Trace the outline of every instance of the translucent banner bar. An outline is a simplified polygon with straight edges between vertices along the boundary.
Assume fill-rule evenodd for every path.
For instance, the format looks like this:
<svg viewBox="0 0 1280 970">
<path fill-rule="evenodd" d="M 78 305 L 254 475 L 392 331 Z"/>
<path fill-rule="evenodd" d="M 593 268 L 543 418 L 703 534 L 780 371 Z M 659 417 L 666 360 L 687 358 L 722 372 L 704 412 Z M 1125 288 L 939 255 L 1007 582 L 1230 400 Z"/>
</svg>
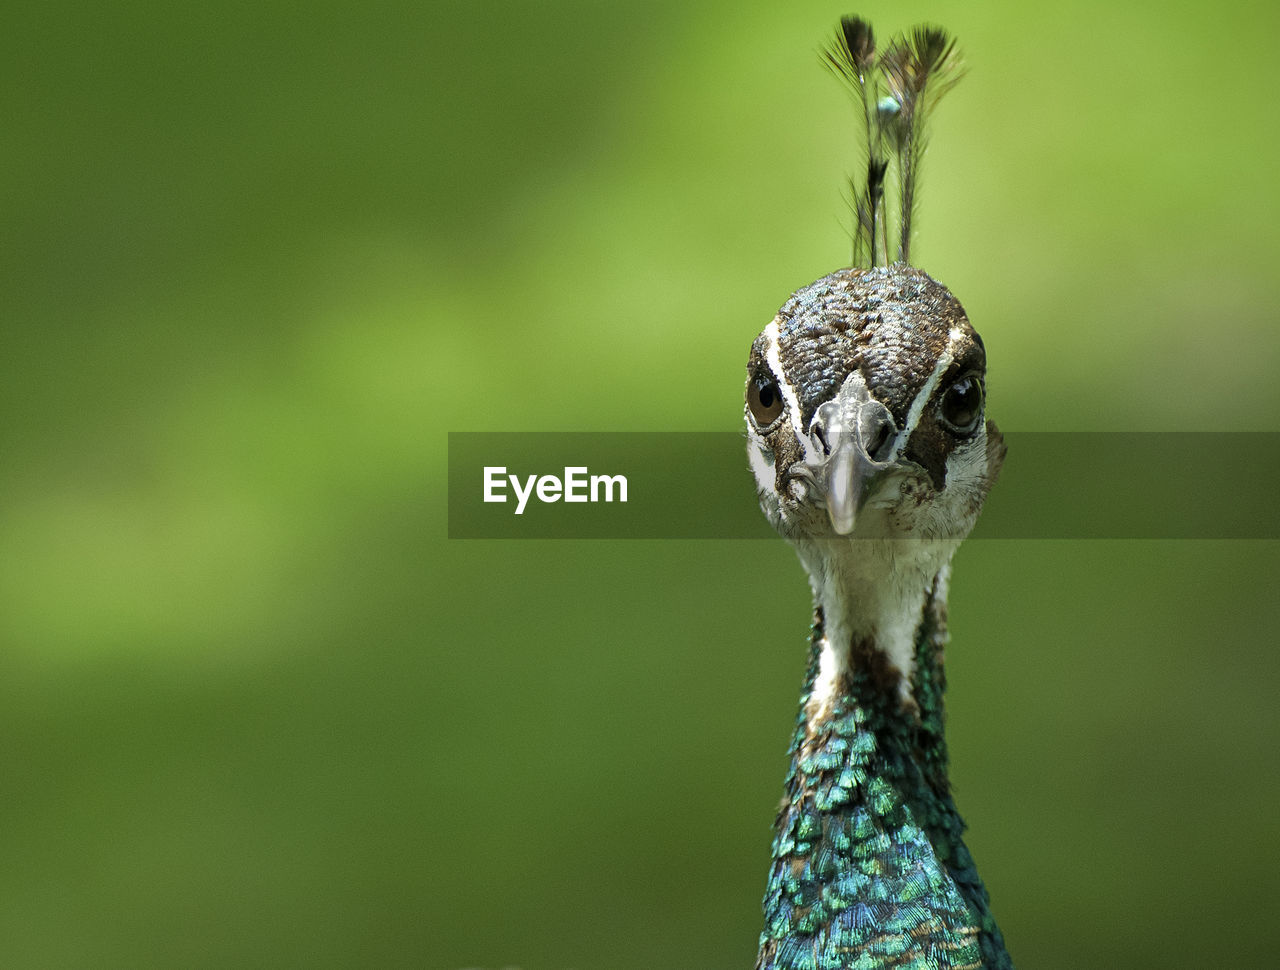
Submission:
<svg viewBox="0 0 1280 970">
<path fill-rule="evenodd" d="M 461 539 L 584 538 L 760 539 L 775 535 L 759 511 L 743 433 L 449 433 L 449 537 Z M 1275 488 L 1280 480 L 1280 433 L 1127 433 L 1005 432 L 1009 453 L 972 538 L 1280 539 L 1280 509 Z"/>
</svg>

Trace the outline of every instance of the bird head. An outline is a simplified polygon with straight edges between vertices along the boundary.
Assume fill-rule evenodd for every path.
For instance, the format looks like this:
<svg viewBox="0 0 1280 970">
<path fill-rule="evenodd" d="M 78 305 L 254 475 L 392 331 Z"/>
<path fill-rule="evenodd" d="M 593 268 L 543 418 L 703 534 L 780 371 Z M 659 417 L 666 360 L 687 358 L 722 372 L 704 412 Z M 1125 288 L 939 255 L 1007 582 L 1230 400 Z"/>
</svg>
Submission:
<svg viewBox="0 0 1280 970">
<path fill-rule="evenodd" d="M 962 539 L 970 531 L 1003 460 L 1005 448 L 1000 433 L 985 415 L 986 360 L 983 342 L 951 292 L 918 269 L 899 262 L 891 266 L 840 270 L 796 292 L 752 344 L 748 363 L 744 412 L 751 460 L 762 508 L 776 529 L 790 540 L 853 538 Z"/>
</svg>

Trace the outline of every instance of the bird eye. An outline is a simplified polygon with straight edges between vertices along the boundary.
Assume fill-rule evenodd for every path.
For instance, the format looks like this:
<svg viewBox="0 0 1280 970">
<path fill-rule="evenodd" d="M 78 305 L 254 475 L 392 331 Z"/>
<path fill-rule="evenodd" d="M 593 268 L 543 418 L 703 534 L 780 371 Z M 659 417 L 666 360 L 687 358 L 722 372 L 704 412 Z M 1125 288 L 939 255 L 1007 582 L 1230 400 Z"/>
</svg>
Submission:
<svg viewBox="0 0 1280 970">
<path fill-rule="evenodd" d="M 974 375 L 968 375 L 953 383 L 944 394 L 939 409 L 941 420 L 951 431 L 962 434 L 970 434 L 975 431 L 982 413 L 983 403 L 983 387 L 980 379 Z"/>
<path fill-rule="evenodd" d="M 765 378 L 753 378 L 747 385 L 747 403 L 753 417 L 760 428 L 770 425 L 781 415 L 783 408 L 783 401 L 776 382 Z"/>
</svg>

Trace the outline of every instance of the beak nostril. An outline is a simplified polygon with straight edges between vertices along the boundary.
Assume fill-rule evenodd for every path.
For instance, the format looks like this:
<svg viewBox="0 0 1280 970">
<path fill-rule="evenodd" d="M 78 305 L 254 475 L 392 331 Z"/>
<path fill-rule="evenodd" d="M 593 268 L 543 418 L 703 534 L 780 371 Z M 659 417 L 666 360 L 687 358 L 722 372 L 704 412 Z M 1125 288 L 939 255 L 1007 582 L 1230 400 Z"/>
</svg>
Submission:
<svg viewBox="0 0 1280 970">
<path fill-rule="evenodd" d="M 875 461 L 884 461 L 887 457 L 893 429 L 889 423 L 881 423 L 876 430 L 872 438 L 868 443 L 867 454 Z"/>
<path fill-rule="evenodd" d="M 826 438 L 825 433 L 821 424 L 815 424 L 811 430 L 811 436 L 823 455 L 830 456 L 830 446 Z"/>
</svg>

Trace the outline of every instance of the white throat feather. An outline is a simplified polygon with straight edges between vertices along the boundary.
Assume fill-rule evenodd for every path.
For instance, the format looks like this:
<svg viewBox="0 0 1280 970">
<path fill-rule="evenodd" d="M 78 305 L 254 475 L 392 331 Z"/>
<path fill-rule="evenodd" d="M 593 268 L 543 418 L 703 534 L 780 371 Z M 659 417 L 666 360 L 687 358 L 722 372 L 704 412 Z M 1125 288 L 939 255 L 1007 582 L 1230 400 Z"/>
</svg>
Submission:
<svg viewBox="0 0 1280 970">
<path fill-rule="evenodd" d="M 960 539 L 852 539 L 844 537 L 799 541 L 794 544 L 808 574 L 816 603 L 822 612 L 823 629 L 818 670 L 806 711 L 811 728 L 828 715 L 856 661 L 852 648 L 855 641 L 865 643 L 880 653 L 896 679 L 900 702 L 908 709 L 915 707 L 912 682 L 915 671 L 916 640 L 935 581 L 943 574 L 937 593 L 945 596 L 947 571 Z"/>
</svg>

